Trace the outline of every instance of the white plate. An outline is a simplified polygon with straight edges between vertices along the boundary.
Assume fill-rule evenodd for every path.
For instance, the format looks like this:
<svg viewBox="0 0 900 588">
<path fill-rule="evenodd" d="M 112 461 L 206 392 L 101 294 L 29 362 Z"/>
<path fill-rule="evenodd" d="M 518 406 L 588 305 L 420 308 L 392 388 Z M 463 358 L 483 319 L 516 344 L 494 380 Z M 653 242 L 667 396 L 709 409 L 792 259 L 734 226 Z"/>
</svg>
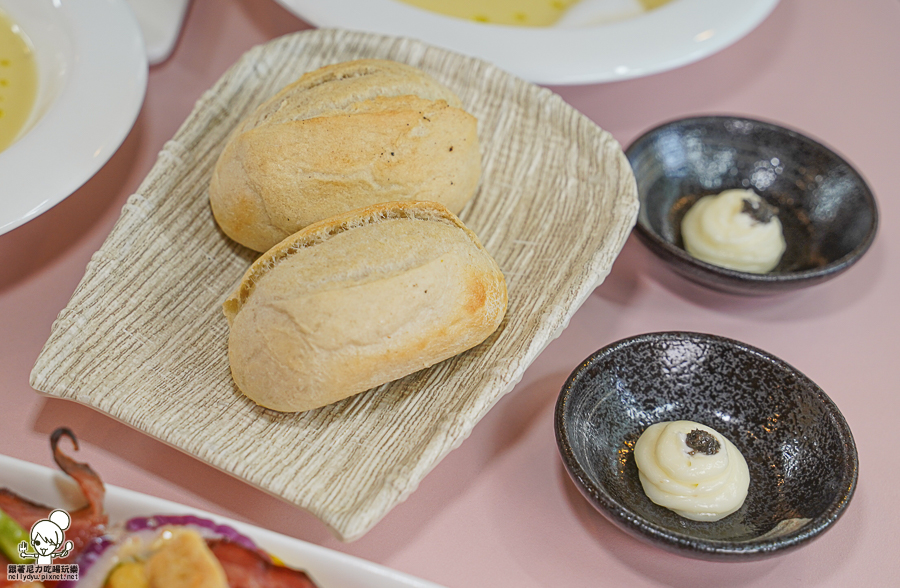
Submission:
<svg viewBox="0 0 900 588">
<path fill-rule="evenodd" d="M 779 0 L 677 0 L 637 17 L 607 24 L 579 27 L 515 27 L 485 24 L 439 15 L 393 0 L 277 0 L 284 7 L 315 26 L 352 29 L 415 38 L 459 53 L 484 59 L 527 80 L 542 84 L 578 84 L 614 81 L 648 75 L 682 66 L 710 55 L 735 42 L 754 28 L 772 11 Z"/>
<path fill-rule="evenodd" d="M 263 549 L 279 558 L 291 567 L 305 570 L 321 588 L 441 588 L 434 584 L 371 562 L 289 537 L 251 525 L 115 486 L 106 485 L 105 509 L 109 516 L 110 523 L 123 522 L 133 517 L 172 514 L 178 515 L 191 514 L 231 526 L 252 539 Z M 81 497 L 80 492 L 73 480 L 61 472 L 0 454 L 0 487 L 6 487 L 31 500 L 50 506 L 62 508 L 81 506 L 72 502 L 72 496 Z"/>
<path fill-rule="evenodd" d="M 34 218 L 66 198 L 97 172 L 119 147 L 133 125 L 142 104 L 147 84 L 147 61 L 140 30 L 134 15 L 124 0 L 84 0 L 61 2 L 57 0 L 0 0 L 0 6 L 24 31 L 33 43 L 39 70 L 39 87 L 36 107 L 23 136 L 0 155 L 0 235 Z"/>
</svg>

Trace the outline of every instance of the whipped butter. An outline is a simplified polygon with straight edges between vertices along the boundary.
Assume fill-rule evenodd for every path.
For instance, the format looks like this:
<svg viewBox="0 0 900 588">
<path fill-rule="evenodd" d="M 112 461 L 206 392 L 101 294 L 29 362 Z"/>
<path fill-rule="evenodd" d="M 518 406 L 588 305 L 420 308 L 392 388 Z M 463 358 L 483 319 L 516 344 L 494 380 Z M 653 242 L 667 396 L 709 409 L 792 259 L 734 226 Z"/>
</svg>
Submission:
<svg viewBox="0 0 900 588">
<path fill-rule="evenodd" d="M 689 254 L 698 259 L 722 267 L 752 273 L 767 273 L 777 266 L 786 248 L 782 225 L 773 208 L 752 191 L 736 189 L 700 198 L 688 211 L 683 219 L 681 229 L 685 248 Z"/>
<path fill-rule="evenodd" d="M 654 424 L 646 429 L 636 443 L 634 453 L 642 486 L 650 500 L 688 519 L 699 521 L 717 521 L 738 510 L 746 498 L 749 486 L 749 472 L 747 464 L 740 452 L 730 441 L 711 428 L 691 421 L 674 421 Z"/>
</svg>

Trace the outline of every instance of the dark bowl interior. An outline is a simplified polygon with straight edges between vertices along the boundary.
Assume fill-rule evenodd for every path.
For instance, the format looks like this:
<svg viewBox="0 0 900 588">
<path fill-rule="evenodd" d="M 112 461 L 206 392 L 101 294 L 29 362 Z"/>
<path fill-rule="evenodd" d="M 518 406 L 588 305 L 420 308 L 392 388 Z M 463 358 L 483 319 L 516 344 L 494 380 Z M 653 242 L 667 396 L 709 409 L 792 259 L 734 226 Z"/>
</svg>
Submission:
<svg viewBox="0 0 900 588">
<path fill-rule="evenodd" d="M 678 120 L 653 129 L 636 140 L 625 152 L 634 170 L 641 205 L 637 225 L 638 236 L 654 252 L 684 276 L 716 289 L 742 294 L 772 294 L 819 283 L 846 270 L 862 256 L 875 237 L 878 217 L 874 196 L 864 180 L 846 161 L 822 144 L 794 131 L 772 124 L 744 118 L 716 116 Z M 680 226 L 684 214 L 699 197 L 734 188 L 751 189 L 778 208 L 785 235 L 787 249 L 779 265 L 769 274 L 755 274 L 726 269 L 694 259 L 683 248 Z"/>
<path fill-rule="evenodd" d="M 855 490 L 858 468 L 857 453 L 851 433 L 838 408 L 814 382 L 781 360 L 745 344 L 716 336 L 684 332 L 647 334 L 617 342 L 595 353 L 576 369 L 563 387 L 556 407 L 555 422 L 557 442 L 566 468 L 583 495 L 607 518 L 627 533 L 670 551 L 701 559 L 742 560 L 763 558 L 797 548 L 821 533 L 841 515 Z M 641 487 L 632 450 L 640 434 L 652 423 L 688 419 L 717 429 L 737 446 L 748 463 L 751 480 L 747 499 L 738 511 L 717 522 L 695 522 L 651 502 Z"/>
</svg>

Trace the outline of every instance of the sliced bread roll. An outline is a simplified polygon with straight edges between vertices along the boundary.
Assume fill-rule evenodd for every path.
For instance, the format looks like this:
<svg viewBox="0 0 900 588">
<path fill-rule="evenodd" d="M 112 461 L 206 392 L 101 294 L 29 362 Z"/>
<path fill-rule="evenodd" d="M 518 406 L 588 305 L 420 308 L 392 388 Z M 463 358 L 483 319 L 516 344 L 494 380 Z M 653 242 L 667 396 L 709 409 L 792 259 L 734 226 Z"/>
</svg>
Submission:
<svg viewBox="0 0 900 588">
<path fill-rule="evenodd" d="M 474 194 L 482 171 L 475 118 L 463 110 L 458 96 L 422 71 L 411 66 L 386 60 L 361 60 L 328 66 L 306 74 L 260 106 L 235 128 L 216 164 L 209 189 L 211 208 L 220 227 L 231 239 L 262 252 L 305 226 L 343 212 L 387 201 L 437 201 L 456 215 Z"/>
<path fill-rule="evenodd" d="M 507 304 L 506 282 L 498 266 L 470 230 L 442 205 L 435 203 L 383 203 L 318 222 L 288 238 L 257 259 L 223 307 L 230 326 L 229 359 L 234 382 L 244 394 L 261 406 L 288 413 L 321 407 L 430 366 L 481 343 L 500 326 Z"/>
</svg>

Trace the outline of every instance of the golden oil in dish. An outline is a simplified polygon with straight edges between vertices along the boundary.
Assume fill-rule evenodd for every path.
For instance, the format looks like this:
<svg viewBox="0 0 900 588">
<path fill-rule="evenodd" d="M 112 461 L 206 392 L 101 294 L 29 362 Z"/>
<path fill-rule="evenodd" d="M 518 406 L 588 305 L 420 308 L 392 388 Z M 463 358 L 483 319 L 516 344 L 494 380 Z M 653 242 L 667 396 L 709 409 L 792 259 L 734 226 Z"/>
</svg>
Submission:
<svg viewBox="0 0 900 588">
<path fill-rule="evenodd" d="M 434 12 L 465 19 L 494 24 L 525 26 L 549 26 L 556 22 L 569 7 L 577 2 L 577 0 L 400 0 L 404 2 Z"/>
<path fill-rule="evenodd" d="M 36 61 L 30 43 L 15 23 L 0 9 L 0 152 L 12 144 L 26 123 L 36 100 L 38 80 Z"/>
<path fill-rule="evenodd" d="M 641 5 L 643 6 L 644 10 L 648 11 L 659 7 L 670 2 L 672 0 L 638 0 Z"/>
<path fill-rule="evenodd" d="M 434 12 L 465 19 L 494 24 L 540 27 L 553 25 L 564 13 L 569 8 L 579 0 L 399 0 L 405 3 Z M 672 0 L 636 0 L 644 10 L 652 10 Z"/>
</svg>

